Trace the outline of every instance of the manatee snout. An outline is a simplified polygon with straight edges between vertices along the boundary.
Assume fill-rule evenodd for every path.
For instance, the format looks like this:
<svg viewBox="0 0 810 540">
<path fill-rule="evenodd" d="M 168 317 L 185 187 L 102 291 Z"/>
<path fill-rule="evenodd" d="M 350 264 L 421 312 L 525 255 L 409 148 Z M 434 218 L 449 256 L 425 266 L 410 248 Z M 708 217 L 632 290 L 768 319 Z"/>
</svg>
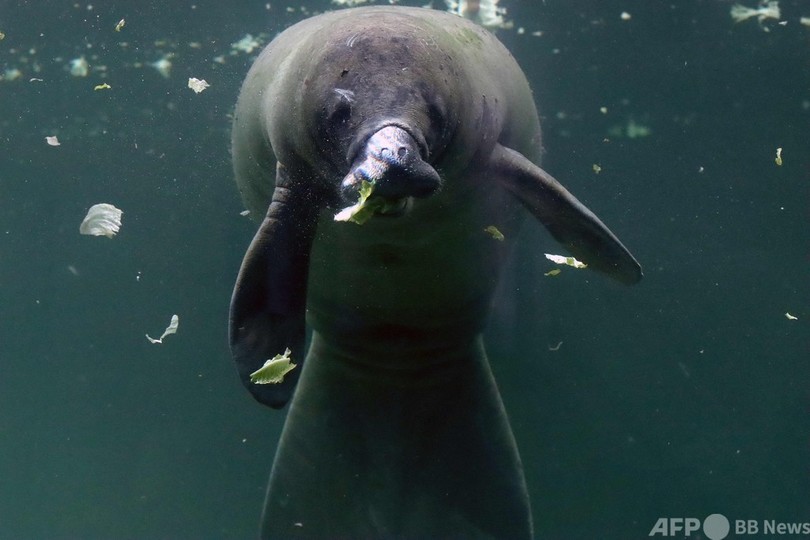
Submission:
<svg viewBox="0 0 810 540">
<path fill-rule="evenodd" d="M 412 135 L 401 127 L 389 125 L 373 133 L 364 144 L 353 163 L 350 170 L 341 183 L 341 196 L 349 203 L 356 201 L 362 181 L 374 184 L 374 195 L 391 200 L 398 200 L 408 197 L 425 198 L 437 191 L 441 184 L 440 176 L 433 167 L 423 159 L 419 145 Z"/>
</svg>

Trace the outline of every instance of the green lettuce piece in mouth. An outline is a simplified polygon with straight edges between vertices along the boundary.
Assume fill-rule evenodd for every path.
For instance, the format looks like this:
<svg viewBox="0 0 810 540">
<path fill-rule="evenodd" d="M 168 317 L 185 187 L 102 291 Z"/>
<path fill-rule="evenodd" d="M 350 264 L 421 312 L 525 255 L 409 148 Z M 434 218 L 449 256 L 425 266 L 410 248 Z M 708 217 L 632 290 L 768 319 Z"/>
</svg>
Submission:
<svg viewBox="0 0 810 540">
<path fill-rule="evenodd" d="M 381 197 L 373 197 L 374 185 L 373 183 L 363 180 L 359 192 L 359 198 L 357 203 L 343 209 L 334 216 L 334 221 L 351 222 L 361 225 L 365 223 L 376 213 L 386 213 L 403 207 L 403 200 L 401 199 L 393 202 Z"/>
</svg>

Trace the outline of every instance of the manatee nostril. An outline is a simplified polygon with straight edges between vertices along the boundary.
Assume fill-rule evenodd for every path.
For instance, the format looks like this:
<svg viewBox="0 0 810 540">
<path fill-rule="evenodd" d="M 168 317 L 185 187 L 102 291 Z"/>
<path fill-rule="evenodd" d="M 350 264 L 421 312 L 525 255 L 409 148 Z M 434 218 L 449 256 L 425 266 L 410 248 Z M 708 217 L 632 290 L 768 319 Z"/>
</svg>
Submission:
<svg viewBox="0 0 810 540">
<path fill-rule="evenodd" d="M 397 155 L 400 160 L 404 159 L 407 155 L 408 154 L 408 150 L 405 146 L 398 148 Z"/>
</svg>

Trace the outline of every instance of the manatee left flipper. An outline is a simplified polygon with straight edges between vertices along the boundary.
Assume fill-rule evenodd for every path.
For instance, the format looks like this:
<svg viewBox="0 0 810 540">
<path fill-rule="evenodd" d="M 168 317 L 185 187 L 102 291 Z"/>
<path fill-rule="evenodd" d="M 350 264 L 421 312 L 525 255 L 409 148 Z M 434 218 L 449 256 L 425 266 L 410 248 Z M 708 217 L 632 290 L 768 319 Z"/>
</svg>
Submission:
<svg viewBox="0 0 810 540">
<path fill-rule="evenodd" d="M 305 331 L 306 290 L 310 252 L 316 228 L 319 209 L 318 202 L 301 182 L 292 182 L 286 169 L 279 162 L 276 173 L 276 186 L 266 216 L 252 241 L 243 261 L 231 300 L 229 334 L 230 348 L 242 382 L 259 402 L 274 408 L 281 408 L 290 400 L 303 367 Z M 287 374 L 282 382 L 277 384 L 255 384 L 250 381 L 250 374 L 260 368 L 266 360 L 284 352 L 287 347 L 291 349 L 293 362 L 298 367 Z"/>
<path fill-rule="evenodd" d="M 636 284 L 642 277 L 641 266 L 614 234 L 603 224 L 599 218 L 579 201 L 549 174 L 516 151 L 497 144 L 490 158 L 489 169 L 502 183 L 545 227 L 555 238 L 577 258 L 592 268 L 605 273 L 624 284 Z"/>
</svg>

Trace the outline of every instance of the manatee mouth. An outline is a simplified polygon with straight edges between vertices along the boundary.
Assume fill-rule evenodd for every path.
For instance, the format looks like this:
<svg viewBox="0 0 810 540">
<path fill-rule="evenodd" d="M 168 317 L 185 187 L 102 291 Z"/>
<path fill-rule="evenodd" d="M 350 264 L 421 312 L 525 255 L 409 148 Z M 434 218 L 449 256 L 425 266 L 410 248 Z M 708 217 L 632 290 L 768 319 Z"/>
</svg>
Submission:
<svg viewBox="0 0 810 540">
<path fill-rule="evenodd" d="M 397 201 L 410 197 L 425 198 L 437 191 L 442 183 L 438 172 L 421 156 L 427 151 L 421 148 L 420 137 L 415 137 L 407 130 L 397 125 L 390 124 L 381 128 L 365 139 L 359 149 L 352 148 L 349 155 L 354 156 L 349 171 L 340 184 L 341 197 L 348 202 L 356 199 L 364 182 L 374 185 L 374 195 L 389 201 Z"/>
<path fill-rule="evenodd" d="M 363 187 L 361 188 L 360 197 L 356 203 L 346 207 L 339 211 L 334 217 L 334 221 L 351 222 L 361 225 L 373 217 L 386 218 L 395 218 L 405 215 L 411 207 L 412 201 L 412 197 L 403 197 L 394 199 L 375 195 L 373 195 L 374 185 L 364 181 Z"/>
<path fill-rule="evenodd" d="M 358 224 L 364 223 L 372 216 L 396 217 L 404 215 L 408 210 L 414 198 L 428 198 L 441 187 L 441 177 L 433 167 L 422 158 L 423 151 L 417 138 L 400 126 L 389 124 L 376 131 L 367 138 L 353 160 L 349 172 L 342 180 L 339 187 L 341 198 L 350 204 L 335 215 L 336 221 L 351 221 Z"/>
</svg>

